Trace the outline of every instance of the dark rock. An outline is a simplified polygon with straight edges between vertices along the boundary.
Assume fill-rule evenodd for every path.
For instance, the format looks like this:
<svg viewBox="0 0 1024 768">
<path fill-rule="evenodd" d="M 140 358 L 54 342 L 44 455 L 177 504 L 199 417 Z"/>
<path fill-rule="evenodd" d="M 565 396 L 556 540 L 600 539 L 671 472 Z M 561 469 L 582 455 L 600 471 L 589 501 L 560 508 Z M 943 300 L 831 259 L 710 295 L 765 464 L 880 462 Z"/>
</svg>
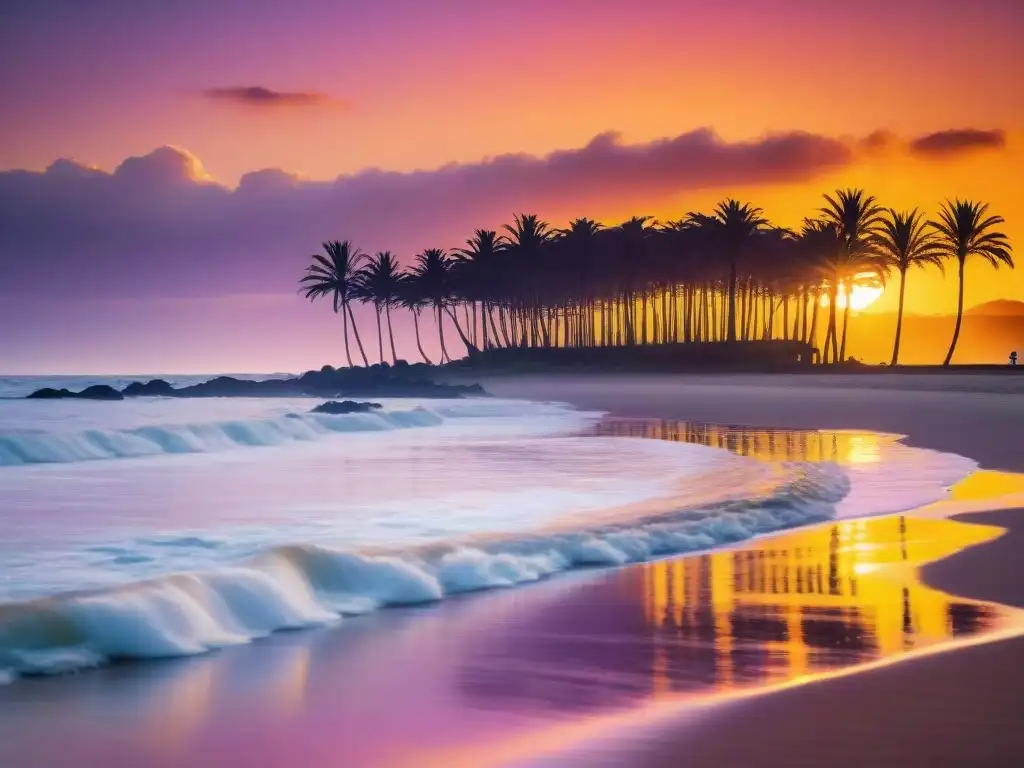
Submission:
<svg viewBox="0 0 1024 768">
<path fill-rule="evenodd" d="M 124 399 L 124 395 L 120 392 L 112 387 L 107 385 L 92 385 L 73 396 L 81 399 L 108 400 L 115 401 Z"/>
<path fill-rule="evenodd" d="M 161 379 L 156 379 L 145 383 L 139 382 L 132 382 L 122 390 L 122 394 L 129 397 L 140 396 L 173 396 L 177 393 L 172 386 L 166 381 Z"/>
<path fill-rule="evenodd" d="M 237 379 L 232 377 L 222 376 L 209 381 L 175 390 L 176 396 L 191 397 L 274 396 L 303 394 L 296 386 L 294 379 L 273 379 L 260 381 Z"/>
<path fill-rule="evenodd" d="M 410 364 L 400 361 L 393 366 L 379 364 L 373 367 L 335 369 L 329 366 L 294 377 L 269 379 L 260 381 L 221 376 L 202 383 L 176 389 L 164 380 L 158 379 L 147 382 L 131 382 L 121 393 L 103 385 L 90 388 L 81 393 L 49 388 L 32 393 L 29 398 L 46 399 L 82 397 L 89 399 L 119 400 L 124 396 L 211 397 L 236 397 L 313 396 L 325 398 L 376 398 L 385 397 L 408 398 L 458 398 L 468 395 L 486 395 L 479 385 L 457 385 L 438 383 L 431 379 L 431 367 L 420 363 Z"/>
<path fill-rule="evenodd" d="M 52 399 L 71 398 L 76 397 L 76 393 L 66 389 L 42 388 L 26 396 L 27 399 Z"/>
<path fill-rule="evenodd" d="M 81 399 L 104 400 L 124 400 L 123 395 L 115 389 L 107 385 L 93 385 L 78 393 L 65 389 L 44 388 L 27 395 L 27 399 Z"/>
<path fill-rule="evenodd" d="M 355 413 L 365 413 L 382 408 L 381 403 L 369 402 L 358 402 L 350 400 L 342 401 L 329 401 L 315 407 L 311 411 L 311 413 L 337 415 L 341 415 Z"/>
</svg>

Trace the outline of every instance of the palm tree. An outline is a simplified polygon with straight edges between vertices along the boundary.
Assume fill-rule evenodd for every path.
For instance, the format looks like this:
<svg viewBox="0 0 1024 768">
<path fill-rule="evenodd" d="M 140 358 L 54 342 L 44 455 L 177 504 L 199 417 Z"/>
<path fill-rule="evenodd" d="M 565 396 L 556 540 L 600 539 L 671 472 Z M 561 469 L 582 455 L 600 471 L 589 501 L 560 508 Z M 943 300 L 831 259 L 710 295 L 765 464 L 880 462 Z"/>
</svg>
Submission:
<svg viewBox="0 0 1024 768">
<path fill-rule="evenodd" d="M 824 283 L 827 288 L 829 315 L 828 324 L 820 358 L 823 363 L 827 361 L 830 341 L 833 363 L 838 359 L 838 336 L 836 332 L 836 312 L 844 249 L 844 240 L 838 228 L 832 223 L 806 218 L 798 239 L 803 261 L 808 268 L 817 274 L 818 280 Z M 820 303 L 819 294 L 816 290 L 814 296 L 815 304 L 810 331 L 808 338 L 813 345 L 817 337 L 817 320 Z"/>
<path fill-rule="evenodd" d="M 380 362 L 384 361 L 381 321 L 382 310 L 386 315 L 391 353 L 393 362 L 397 361 L 390 312 L 390 308 L 400 300 L 403 277 L 397 260 L 390 251 L 380 252 L 370 258 L 359 273 L 359 282 L 356 293 L 359 298 L 371 302 L 374 306 L 377 321 L 379 356 Z"/>
<path fill-rule="evenodd" d="M 837 190 L 834 196 L 824 194 L 827 205 L 819 210 L 824 220 L 835 225 L 844 240 L 845 260 L 848 266 L 853 266 L 859 258 L 871 259 L 874 249 L 874 237 L 881 223 L 882 209 L 877 203 L 875 197 L 867 195 L 860 189 Z M 845 303 L 842 340 L 839 352 L 839 360 L 846 360 L 845 355 L 852 289 L 859 275 L 848 272 L 844 284 Z"/>
<path fill-rule="evenodd" d="M 649 263 L 652 251 L 651 240 L 656 231 L 651 216 L 634 216 L 617 226 L 612 232 L 621 254 L 621 267 L 620 272 L 622 294 L 621 303 L 624 310 L 622 325 L 625 330 L 625 343 L 629 345 L 637 344 L 636 323 L 636 299 L 639 291 L 641 302 L 641 318 L 640 343 L 647 344 L 647 326 Z"/>
<path fill-rule="evenodd" d="M 359 274 L 360 266 L 367 256 L 347 240 L 323 242 L 323 247 L 327 257 L 315 253 L 312 257 L 314 263 L 306 268 L 306 276 L 300 279 L 300 291 L 311 301 L 330 295 L 333 301 L 333 308 L 335 313 L 341 312 L 343 320 L 345 351 L 349 368 L 353 365 L 349 347 L 348 324 L 350 319 L 352 327 L 364 365 L 368 367 L 368 361 L 363 348 L 354 316 L 351 307 L 351 301 L 356 298 L 360 279 Z"/>
<path fill-rule="evenodd" d="M 399 303 L 411 312 L 414 324 L 415 338 L 418 350 L 424 361 L 429 365 L 433 364 L 431 360 L 426 354 L 422 346 L 418 319 L 422 309 L 432 305 L 431 301 L 422 291 L 419 283 L 411 272 L 405 272 L 402 276 Z"/>
<path fill-rule="evenodd" d="M 898 212 L 890 208 L 881 222 L 875 238 L 880 255 L 886 260 L 890 268 L 899 271 L 900 281 L 897 320 L 892 357 L 889 365 L 895 366 L 898 362 L 904 307 L 904 296 L 907 271 L 912 267 L 923 268 L 930 265 L 943 269 L 943 256 L 937 245 L 934 232 L 930 230 L 917 208 L 907 212 Z"/>
<path fill-rule="evenodd" d="M 748 247 L 751 240 L 767 223 L 763 216 L 763 209 L 730 198 L 719 203 L 711 215 L 691 214 L 687 217 L 696 225 L 708 228 L 729 265 L 728 284 L 728 304 L 726 325 L 727 341 L 736 341 L 736 296 L 738 273 L 738 262 Z"/>
<path fill-rule="evenodd" d="M 498 335 L 490 309 L 498 296 L 497 288 L 500 284 L 504 243 L 494 230 L 477 229 L 464 248 L 456 249 L 453 253 L 452 270 L 457 282 L 468 299 L 474 302 L 474 317 L 475 319 L 475 302 L 479 300 L 481 307 L 481 322 L 484 350 L 490 347 L 488 321 L 496 341 Z M 473 332 L 475 338 L 476 322 L 474 318 Z"/>
<path fill-rule="evenodd" d="M 522 331 L 521 342 L 524 346 L 528 341 L 535 346 L 541 338 L 546 347 L 550 342 L 546 327 L 541 321 L 541 304 L 539 275 L 543 267 L 543 256 L 554 235 L 548 223 L 542 220 L 535 214 L 515 214 L 513 223 L 502 226 L 506 232 L 505 245 L 508 252 L 516 261 L 512 274 L 521 275 L 523 279 L 520 288 L 520 320 Z M 531 334 L 525 333 L 528 327 Z"/>
<path fill-rule="evenodd" d="M 940 211 L 938 220 L 929 222 L 937 232 L 936 246 L 940 256 L 957 260 L 959 277 L 957 318 L 951 344 L 943 364 L 948 367 L 953 356 L 961 329 L 963 310 L 965 265 L 968 258 L 974 256 L 982 258 L 996 269 L 1003 263 L 1012 269 L 1014 265 L 1009 240 L 1005 234 L 992 228 L 1005 223 L 1001 216 L 987 216 L 989 205 L 983 203 L 957 199 L 953 201 L 946 200 Z"/>
<path fill-rule="evenodd" d="M 418 254 L 411 272 L 412 279 L 416 281 L 418 288 L 433 308 L 435 312 L 443 361 L 452 361 L 446 347 L 443 331 L 443 312 L 450 300 L 450 261 L 444 249 L 430 248 Z"/>
<path fill-rule="evenodd" d="M 596 262 L 600 252 L 603 226 L 590 218 L 578 218 L 571 221 L 568 227 L 555 232 L 554 248 L 564 263 L 563 267 L 574 294 L 576 307 L 575 332 L 570 335 L 568 327 L 566 334 L 566 346 L 585 346 L 588 339 L 596 339 L 594 302 L 596 291 L 596 279 L 599 266 Z M 602 343 L 607 344 L 607 335 L 602 334 Z"/>
</svg>

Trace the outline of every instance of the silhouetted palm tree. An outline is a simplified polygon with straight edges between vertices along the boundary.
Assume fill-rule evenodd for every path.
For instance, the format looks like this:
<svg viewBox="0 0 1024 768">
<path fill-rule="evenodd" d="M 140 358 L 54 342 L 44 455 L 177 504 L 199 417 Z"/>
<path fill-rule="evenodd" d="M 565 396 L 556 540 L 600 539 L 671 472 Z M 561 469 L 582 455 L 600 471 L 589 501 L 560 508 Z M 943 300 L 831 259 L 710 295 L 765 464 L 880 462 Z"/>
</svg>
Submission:
<svg viewBox="0 0 1024 768">
<path fill-rule="evenodd" d="M 444 249 L 433 248 L 425 250 L 416 256 L 411 275 L 421 293 L 429 302 L 435 312 L 443 361 L 451 361 L 450 355 L 447 350 L 443 332 L 443 311 L 447 306 L 451 299 L 450 261 Z"/>
<path fill-rule="evenodd" d="M 900 280 L 897 319 L 893 350 L 890 365 L 894 366 L 898 363 L 904 307 L 904 295 L 907 271 L 912 267 L 923 268 L 930 265 L 943 269 L 943 256 L 937 245 L 935 236 L 916 207 L 912 211 L 900 213 L 890 208 L 880 224 L 875 237 L 878 251 L 891 268 L 899 272 Z"/>
<path fill-rule="evenodd" d="M 957 199 L 943 203 L 938 219 L 929 223 L 937 232 L 936 247 L 943 257 L 957 260 L 958 268 L 958 294 L 957 317 L 953 337 L 943 365 L 948 367 L 953 356 L 961 328 L 963 309 L 965 264 L 969 257 L 981 257 L 996 269 L 1002 264 L 1014 267 L 1010 244 L 1006 235 L 992 228 L 1005 223 L 1001 216 L 987 216 L 988 204 Z"/>
<path fill-rule="evenodd" d="M 844 239 L 836 224 L 820 220 L 806 219 L 799 237 L 799 241 L 805 264 L 818 273 L 819 279 L 825 283 L 828 297 L 829 318 L 821 356 L 822 363 L 829 361 L 829 346 L 831 342 L 832 363 L 838 361 L 838 335 L 836 331 L 836 312 L 838 301 L 838 293 L 843 267 Z M 820 300 L 816 291 L 814 313 L 809 337 L 814 343 L 817 333 L 817 313 Z"/>
<path fill-rule="evenodd" d="M 535 214 L 516 214 L 512 225 L 504 225 L 506 249 L 512 258 L 512 266 L 508 274 L 519 276 L 520 313 L 521 343 L 536 345 L 540 339 L 546 347 L 551 343 L 546 324 L 542 323 L 539 276 L 542 266 L 542 256 L 554 235 L 548 223 L 542 220 Z"/>
<path fill-rule="evenodd" d="M 380 252 L 370 258 L 358 274 L 359 280 L 356 292 L 358 298 L 371 302 L 374 306 L 377 322 L 379 355 L 380 361 L 384 362 L 381 316 L 382 311 L 386 315 L 391 353 L 393 362 L 397 361 L 390 312 L 390 308 L 400 300 L 403 278 L 400 266 L 390 251 Z"/>
<path fill-rule="evenodd" d="M 347 240 L 324 242 L 323 247 L 327 257 L 315 253 L 312 257 L 314 263 L 306 268 L 306 276 L 300 279 L 300 291 L 311 301 L 328 295 L 332 297 L 334 312 L 342 314 L 346 358 L 348 365 L 353 366 L 349 348 L 348 325 L 350 319 L 352 327 L 364 365 L 368 365 L 351 307 L 351 301 L 356 298 L 360 279 L 359 274 L 360 266 L 367 256 Z"/>
<path fill-rule="evenodd" d="M 726 326 L 726 341 L 735 341 L 737 337 L 736 318 L 736 297 L 738 274 L 738 262 L 748 248 L 752 239 L 767 223 L 762 215 L 763 209 L 733 199 L 728 199 L 718 204 L 712 215 L 690 214 L 689 218 L 695 225 L 709 229 L 712 239 L 729 265 L 728 280 L 728 300 Z"/>
<path fill-rule="evenodd" d="M 519 214 L 503 231 L 477 230 L 464 246 L 449 253 L 435 248 L 420 253 L 410 269 L 401 274 L 396 257 L 380 253 L 363 269 L 363 255 L 347 242 L 325 244 L 327 257 L 317 256 L 300 284 L 308 299 L 331 294 L 344 320 L 347 357 L 349 320 L 363 353 L 350 302 L 354 299 L 373 303 L 377 312 L 379 356 L 383 359 L 382 311 L 387 318 L 392 359 L 396 359 L 389 308 L 397 303 L 412 311 L 418 350 L 428 364 L 420 334 L 420 310 L 431 307 L 437 324 L 443 362 L 451 360 L 444 327 L 447 317 L 472 355 L 482 335 L 483 347 L 593 347 L 737 340 L 798 340 L 821 348 L 821 362 L 840 362 L 845 358 L 853 290 L 867 280 L 882 284 L 892 268 L 901 271 L 900 298 L 892 361 L 898 363 L 902 332 L 903 298 L 908 267 L 937 262 L 937 256 L 955 256 L 960 263 L 960 298 L 953 347 L 959 334 L 963 297 L 963 263 L 970 254 L 981 255 L 994 264 L 1011 263 L 1006 237 L 991 229 L 1003 219 L 985 216 L 985 207 L 970 203 L 948 204 L 933 234 L 924 230 L 920 213 L 885 212 L 862 190 L 842 190 L 826 197 L 818 219 L 808 220 L 798 235 L 768 224 L 758 208 L 731 199 L 721 202 L 712 214 L 692 213 L 682 220 L 659 225 L 640 215 L 607 230 L 590 218 L 575 219 L 565 230 L 553 230 L 535 214 Z M 827 297 L 829 326 L 819 346 L 818 318 Z M 841 294 L 847 297 L 841 333 L 837 316 Z"/>
<path fill-rule="evenodd" d="M 419 318 L 420 313 L 425 307 L 432 306 L 432 302 L 421 291 L 418 282 L 413 274 L 406 272 L 403 277 L 399 303 L 411 312 L 414 325 L 414 331 L 417 348 L 425 363 L 432 366 L 432 362 L 423 349 L 420 333 Z"/>
<path fill-rule="evenodd" d="M 582 346 L 595 343 L 597 335 L 594 323 L 596 315 L 595 303 L 597 296 L 600 265 L 598 261 L 601 251 L 603 225 L 589 218 L 577 218 L 570 222 L 569 227 L 555 232 L 554 251 L 563 262 L 563 272 L 574 290 L 574 296 L 571 291 L 566 304 L 576 304 L 572 326 L 566 328 L 566 346 Z M 602 329 L 602 343 L 607 345 L 607 338 Z"/>
<path fill-rule="evenodd" d="M 613 229 L 611 234 L 621 256 L 620 273 L 622 294 L 620 304 L 624 310 L 621 324 L 625 331 L 625 344 L 632 345 L 637 343 L 636 314 L 638 293 L 641 304 L 640 333 L 640 343 L 647 344 L 648 283 L 650 276 L 650 264 L 652 252 L 652 239 L 656 233 L 651 216 L 634 216 Z"/>
<path fill-rule="evenodd" d="M 491 312 L 493 304 L 500 299 L 500 285 L 502 277 L 502 260 L 504 253 L 504 244 L 495 231 L 478 229 L 472 238 L 468 240 L 465 247 L 455 250 L 452 261 L 452 271 L 464 297 L 474 305 L 474 314 L 476 302 L 480 302 L 483 344 L 484 350 L 490 347 L 488 323 L 496 341 L 499 335 Z M 475 333 L 476 325 L 475 319 L 472 326 Z"/>
<path fill-rule="evenodd" d="M 848 268 L 861 259 L 869 260 L 873 257 L 874 238 L 881 221 L 882 209 L 877 203 L 875 197 L 867 195 L 860 189 L 837 190 L 834 196 L 823 195 L 827 204 L 819 212 L 825 221 L 833 223 L 843 237 L 846 252 L 845 259 L 848 266 L 844 284 L 845 304 L 842 339 L 839 351 L 839 361 L 846 360 L 845 354 L 852 290 L 859 275 L 851 272 Z"/>
</svg>

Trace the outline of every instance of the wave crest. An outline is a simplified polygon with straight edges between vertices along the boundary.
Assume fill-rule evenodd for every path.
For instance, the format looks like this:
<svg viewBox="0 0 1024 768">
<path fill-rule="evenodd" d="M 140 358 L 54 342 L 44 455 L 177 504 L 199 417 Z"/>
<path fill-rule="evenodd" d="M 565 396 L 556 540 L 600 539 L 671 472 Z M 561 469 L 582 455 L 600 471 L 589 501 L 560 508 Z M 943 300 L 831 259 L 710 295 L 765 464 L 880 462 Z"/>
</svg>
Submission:
<svg viewBox="0 0 1024 768">
<path fill-rule="evenodd" d="M 282 445 L 290 442 L 315 440 L 338 433 L 396 430 L 440 425 L 445 419 L 427 408 L 415 408 L 408 410 L 384 411 L 348 415 L 292 414 L 270 419 L 238 420 L 199 424 L 145 426 L 122 430 L 94 429 L 71 433 L 25 431 L 0 433 L 0 467 L 45 463 L 62 463 L 173 454 L 205 453 L 247 447 Z"/>
<path fill-rule="evenodd" d="M 193 655 L 224 646 L 247 642 L 275 631 L 319 625 L 384 607 L 434 602 L 454 594 L 532 582 L 563 571 L 584 567 L 613 566 L 706 549 L 787 528 L 825 521 L 834 517 L 834 505 L 849 491 L 848 477 L 834 465 L 791 465 L 789 482 L 764 498 L 727 502 L 702 509 L 680 510 L 587 529 L 431 545 L 403 551 L 352 552 L 316 545 L 290 545 L 273 548 L 238 566 L 202 572 L 175 574 L 114 589 L 58 596 L 0 606 L 0 680 L 18 675 L 57 673 L 123 659 L 142 659 Z"/>
</svg>

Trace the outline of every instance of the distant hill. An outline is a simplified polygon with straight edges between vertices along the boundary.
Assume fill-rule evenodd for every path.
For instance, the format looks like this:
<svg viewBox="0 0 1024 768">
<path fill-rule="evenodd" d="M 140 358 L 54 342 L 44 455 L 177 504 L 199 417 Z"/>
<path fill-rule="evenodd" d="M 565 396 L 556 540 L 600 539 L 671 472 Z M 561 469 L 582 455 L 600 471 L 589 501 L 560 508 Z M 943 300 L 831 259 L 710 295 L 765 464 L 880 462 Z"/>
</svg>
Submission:
<svg viewBox="0 0 1024 768">
<path fill-rule="evenodd" d="M 966 310 L 965 314 L 974 315 L 997 316 L 1024 316 L 1024 302 L 1015 300 L 1005 299 L 1000 299 L 983 303 Z"/>
<path fill-rule="evenodd" d="M 962 329 L 953 362 L 962 364 L 983 363 L 1005 363 L 1012 349 L 1024 354 L 1024 302 L 1001 300 L 977 306 L 965 312 Z M 955 323 L 955 315 L 905 315 L 903 325 L 900 362 L 907 364 L 932 364 L 941 363 L 948 349 Z M 894 313 L 865 313 L 856 314 L 851 320 L 847 354 L 867 363 L 887 362 L 891 357 L 896 318 Z"/>
</svg>

